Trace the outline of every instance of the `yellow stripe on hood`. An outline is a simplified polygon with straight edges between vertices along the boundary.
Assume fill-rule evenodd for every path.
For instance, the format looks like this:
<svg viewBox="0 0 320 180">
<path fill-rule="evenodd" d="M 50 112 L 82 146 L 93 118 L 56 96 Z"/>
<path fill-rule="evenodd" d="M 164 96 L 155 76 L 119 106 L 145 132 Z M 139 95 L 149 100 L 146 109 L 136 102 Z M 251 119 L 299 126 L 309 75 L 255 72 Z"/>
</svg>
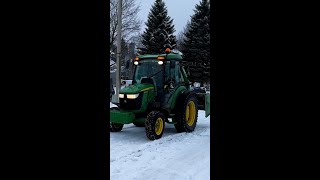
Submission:
<svg viewBox="0 0 320 180">
<path fill-rule="evenodd" d="M 139 92 L 141 92 L 146 91 L 154 88 L 155 87 L 151 87 L 143 89 Z"/>
</svg>

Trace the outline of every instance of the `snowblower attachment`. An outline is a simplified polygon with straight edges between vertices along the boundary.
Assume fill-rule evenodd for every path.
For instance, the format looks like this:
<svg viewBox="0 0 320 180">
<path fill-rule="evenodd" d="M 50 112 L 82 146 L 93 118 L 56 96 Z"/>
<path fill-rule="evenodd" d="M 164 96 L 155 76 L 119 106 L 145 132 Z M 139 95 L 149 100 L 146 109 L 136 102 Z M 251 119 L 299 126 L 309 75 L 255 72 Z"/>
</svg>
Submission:
<svg viewBox="0 0 320 180">
<path fill-rule="evenodd" d="M 205 117 L 208 117 L 210 114 L 210 93 L 200 92 L 198 93 L 196 93 L 199 105 L 197 106 L 199 106 L 199 110 L 204 110 L 205 112 Z"/>
</svg>

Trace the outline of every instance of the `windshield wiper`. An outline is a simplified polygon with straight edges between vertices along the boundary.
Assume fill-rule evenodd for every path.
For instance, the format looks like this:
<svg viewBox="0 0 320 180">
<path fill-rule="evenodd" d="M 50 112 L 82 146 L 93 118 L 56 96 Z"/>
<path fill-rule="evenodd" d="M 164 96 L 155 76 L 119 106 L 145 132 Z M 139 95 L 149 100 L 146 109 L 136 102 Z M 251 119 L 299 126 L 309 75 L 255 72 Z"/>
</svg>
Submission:
<svg viewBox="0 0 320 180">
<path fill-rule="evenodd" d="M 147 77 L 148 78 L 150 78 L 156 75 L 162 71 L 162 69 L 156 73 L 152 75 Z"/>
</svg>

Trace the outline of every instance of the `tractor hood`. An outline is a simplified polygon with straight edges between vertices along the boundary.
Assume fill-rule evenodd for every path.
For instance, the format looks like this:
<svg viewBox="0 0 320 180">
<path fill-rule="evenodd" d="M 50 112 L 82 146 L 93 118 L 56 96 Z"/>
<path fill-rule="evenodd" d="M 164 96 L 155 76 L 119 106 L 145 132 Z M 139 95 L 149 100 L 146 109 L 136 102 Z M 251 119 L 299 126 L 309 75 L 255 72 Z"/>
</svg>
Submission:
<svg viewBox="0 0 320 180">
<path fill-rule="evenodd" d="M 124 89 L 121 89 L 119 93 L 124 94 L 136 94 L 140 92 L 145 91 L 152 89 L 154 89 L 154 88 L 153 84 L 135 84 L 122 88 Z"/>
</svg>

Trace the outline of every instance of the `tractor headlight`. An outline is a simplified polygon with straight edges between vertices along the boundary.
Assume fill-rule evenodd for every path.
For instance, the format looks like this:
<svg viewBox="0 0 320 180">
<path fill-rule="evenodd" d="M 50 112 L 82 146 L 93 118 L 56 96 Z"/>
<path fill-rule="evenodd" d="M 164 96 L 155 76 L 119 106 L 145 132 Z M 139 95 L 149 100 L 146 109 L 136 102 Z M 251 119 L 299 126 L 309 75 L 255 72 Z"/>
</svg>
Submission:
<svg viewBox="0 0 320 180">
<path fill-rule="evenodd" d="M 119 98 L 124 98 L 124 94 L 119 94 Z"/>
<path fill-rule="evenodd" d="M 158 61 L 158 64 L 161 65 L 163 64 L 163 61 Z"/>
<path fill-rule="evenodd" d="M 130 99 L 135 99 L 140 95 L 138 94 L 127 94 L 127 98 Z"/>
<path fill-rule="evenodd" d="M 140 63 L 138 61 L 134 61 L 134 65 L 138 65 Z"/>
</svg>

